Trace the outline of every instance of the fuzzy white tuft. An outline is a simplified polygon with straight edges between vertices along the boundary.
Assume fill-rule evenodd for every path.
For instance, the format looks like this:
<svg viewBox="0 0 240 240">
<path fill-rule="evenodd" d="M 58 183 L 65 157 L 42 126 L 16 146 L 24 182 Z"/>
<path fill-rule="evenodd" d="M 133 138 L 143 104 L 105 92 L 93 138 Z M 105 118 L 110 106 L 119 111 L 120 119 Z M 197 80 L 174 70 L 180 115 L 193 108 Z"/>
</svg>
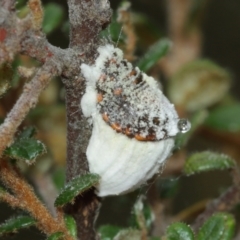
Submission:
<svg viewBox="0 0 240 240">
<path fill-rule="evenodd" d="M 95 90 L 91 87 L 88 86 L 86 89 L 86 91 L 82 98 L 81 103 L 81 108 L 85 117 L 91 117 L 93 113 L 96 109 L 96 102 L 97 104 L 96 97 L 96 90 Z"/>
</svg>

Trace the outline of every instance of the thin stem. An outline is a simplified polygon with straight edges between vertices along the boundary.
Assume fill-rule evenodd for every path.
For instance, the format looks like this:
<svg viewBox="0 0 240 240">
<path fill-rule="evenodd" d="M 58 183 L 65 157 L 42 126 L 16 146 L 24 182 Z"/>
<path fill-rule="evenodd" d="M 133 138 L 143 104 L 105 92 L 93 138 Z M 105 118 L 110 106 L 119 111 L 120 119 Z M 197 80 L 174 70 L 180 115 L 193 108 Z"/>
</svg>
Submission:
<svg viewBox="0 0 240 240">
<path fill-rule="evenodd" d="M 187 19 L 190 6 L 191 2 L 190 0 L 168 0 L 167 5 L 168 3 L 168 15 L 169 31 L 170 37 L 174 39 L 178 39 L 183 37 L 185 32 L 185 26 Z"/>
<path fill-rule="evenodd" d="M 88 123 L 86 118 L 84 117 L 80 108 L 80 102 L 85 90 L 85 82 L 80 73 L 79 64 L 71 76 L 64 76 L 63 80 L 66 90 L 67 131 L 67 161 L 66 180 L 69 181 L 74 177 L 88 172 L 88 165 L 86 155 L 86 151 L 91 132 L 91 128 Z M 110 21 L 111 11 L 108 0 L 68 0 L 70 27 L 70 47 L 81 53 L 81 57 L 85 63 L 92 63 L 96 56 L 96 50 L 100 43 L 99 38 L 99 34 L 102 29 L 105 28 Z M 75 198 L 74 204 L 69 204 L 65 209 L 66 212 L 74 217 L 76 221 L 78 229 L 78 237 L 82 240 L 92 240 L 96 239 L 96 234 L 94 228 L 94 224 L 100 204 L 100 200 L 95 194 L 93 189 Z"/>
<path fill-rule="evenodd" d="M 2 182 L 15 194 L 15 198 L 19 203 L 18 205 L 15 199 L 15 206 L 27 211 L 37 220 L 39 228 L 48 235 L 50 235 L 56 232 L 62 232 L 65 234 L 66 240 L 72 240 L 72 237 L 70 237 L 63 221 L 60 222 L 53 218 L 51 214 L 49 213 L 47 209 L 39 200 L 36 196 L 31 186 L 25 182 L 25 181 L 21 176 L 19 172 L 18 172 L 5 161 L 1 159 L 0 164 L 0 175 Z"/>
<path fill-rule="evenodd" d="M 41 0 L 29 0 L 28 2 L 28 6 L 31 11 L 32 17 L 33 28 L 36 32 L 37 31 L 41 30 L 42 26 L 43 18 L 44 15 L 41 3 Z"/>
<path fill-rule="evenodd" d="M 0 156 L 1 156 L 5 148 L 11 144 L 13 140 L 14 135 L 17 129 L 27 115 L 31 108 L 35 107 L 38 100 L 40 94 L 48 84 L 53 76 L 57 75 L 57 69 L 54 63 L 47 62 L 43 67 L 39 69 L 37 73 L 31 82 L 25 84 L 23 91 L 21 95 L 12 109 L 5 119 L 3 124 L 1 124 L 0 129 Z"/>
<path fill-rule="evenodd" d="M 9 193 L 5 192 L 4 193 L 0 193 L 0 200 L 5 202 L 11 206 L 13 208 L 20 207 L 18 208 L 23 208 L 24 206 L 20 203 L 18 199 Z"/>
<path fill-rule="evenodd" d="M 195 59 L 199 56 L 201 47 L 201 35 L 199 30 L 197 27 L 192 31 L 187 31 L 186 27 L 186 23 L 189 16 L 189 12 L 192 1 L 188 0 L 167 0 L 168 14 L 168 22 L 169 36 L 173 43 L 173 46 L 170 53 L 166 58 L 159 62 L 160 65 L 166 76 L 169 77 L 173 75 L 182 65 Z"/>
<path fill-rule="evenodd" d="M 216 212 L 221 211 L 228 211 L 232 209 L 238 202 L 239 204 L 240 196 L 240 191 L 239 186 L 233 186 L 229 188 L 228 188 L 226 192 L 225 192 L 217 199 L 216 199 L 209 203 L 204 212 L 197 217 L 194 222 L 192 226 L 192 227 L 196 232 L 202 225 L 210 216 Z"/>
<path fill-rule="evenodd" d="M 198 216 L 193 224 L 193 229 L 198 230 L 205 221 L 208 218 L 214 213 L 218 211 L 228 211 L 230 210 L 238 204 L 240 200 L 240 184 L 239 186 L 240 180 L 240 172 L 238 166 L 236 165 L 231 171 L 231 173 L 233 181 L 233 186 L 230 187 L 218 198 L 209 203 L 204 212 Z"/>
</svg>

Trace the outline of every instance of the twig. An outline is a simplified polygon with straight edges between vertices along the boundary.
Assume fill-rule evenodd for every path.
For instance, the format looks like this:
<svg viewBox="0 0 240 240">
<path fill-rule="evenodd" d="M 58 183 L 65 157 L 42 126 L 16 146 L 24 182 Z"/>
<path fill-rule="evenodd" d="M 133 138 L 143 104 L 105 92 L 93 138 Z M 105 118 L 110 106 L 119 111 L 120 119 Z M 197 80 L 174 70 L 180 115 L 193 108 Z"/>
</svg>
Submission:
<svg viewBox="0 0 240 240">
<path fill-rule="evenodd" d="M 43 63 L 54 57 L 57 62 L 64 64 L 69 67 L 73 61 L 71 60 L 75 60 L 74 54 L 77 55 L 76 51 L 74 52 L 70 49 L 64 50 L 60 49 L 49 44 L 46 38 L 45 34 L 42 33 L 41 29 L 42 13 L 39 9 L 40 7 L 38 4 L 32 5 L 30 4 L 32 9 L 31 16 L 27 16 L 23 19 L 18 19 L 15 11 L 9 12 L 4 8 L 0 8 L 0 65 L 5 62 L 11 62 L 14 58 L 17 53 L 24 54 L 28 56 L 32 57 Z M 38 10 L 35 9 L 34 5 L 36 5 Z M 34 2 L 37 0 L 32 0 L 29 2 Z"/>
<path fill-rule="evenodd" d="M 16 41 L 17 30 L 13 31 L 13 26 L 16 26 L 16 16 L 14 12 L 10 12 L 9 9 L 12 5 L 12 1 L 10 1 L 4 0 L 2 4 L 3 6 L 4 7 L 0 7 L 0 65 L 4 63 L 4 61 L 9 61 L 9 62 L 13 60 L 15 54 L 19 49 L 18 41 Z M 14 34 L 15 36 L 15 41 L 14 38 Z"/>
<path fill-rule="evenodd" d="M 34 193 L 32 188 L 23 179 L 20 174 L 5 161 L 1 159 L 0 164 L 0 176 L 2 181 L 8 188 L 12 190 L 16 197 L 15 198 L 19 201 L 18 205 L 15 201 L 15 206 L 27 211 L 37 220 L 39 228 L 48 235 L 50 235 L 56 232 L 64 232 L 66 240 L 73 240 L 69 234 L 65 226 L 64 221 L 60 222 L 53 218 L 46 208 L 39 200 Z"/>
<path fill-rule="evenodd" d="M 24 91 L 0 128 L 0 156 L 5 148 L 11 144 L 15 132 L 31 108 L 34 107 L 41 92 L 47 85 L 51 77 L 61 75 L 66 89 L 67 127 L 67 182 L 76 176 L 88 172 L 88 166 L 86 156 L 86 150 L 91 132 L 87 121 L 79 108 L 81 98 L 85 91 L 85 85 L 84 80 L 80 73 L 80 67 L 81 62 L 92 63 L 96 57 L 96 50 L 101 43 L 99 39 L 99 32 L 106 27 L 110 21 L 111 13 L 109 2 L 105 0 L 100 1 L 96 0 L 68 0 L 70 27 L 70 48 L 65 50 L 54 47 L 49 43 L 40 28 L 42 18 L 39 0 L 30 0 L 29 4 L 31 10 L 32 18 L 29 16 L 22 20 L 18 19 L 15 12 L 0 11 L 0 15 L 3 20 L 0 24 L 0 28 L 3 32 L 3 36 L 0 40 L 0 64 L 6 61 L 11 62 L 14 58 L 15 54 L 20 53 L 34 58 L 44 64 L 38 71 L 32 81 L 28 83 L 24 86 Z M 75 218 L 78 228 L 78 237 L 83 240 L 90 240 L 95 239 L 94 223 L 99 206 L 100 200 L 95 194 L 93 190 L 76 198 L 74 205 L 70 205 L 65 209 Z"/>
<path fill-rule="evenodd" d="M 3 192 L 5 193 L 0 193 L 0 201 L 3 201 L 10 205 L 12 208 L 16 208 L 17 207 L 22 208 L 25 206 L 21 203 L 20 203 L 18 199 L 9 193 L 7 192 Z"/>
<path fill-rule="evenodd" d="M 43 10 L 41 5 L 41 1 L 39 0 L 29 0 L 28 5 L 31 11 L 32 16 L 33 28 L 33 29 L 37 31 L 41 30 L 43 19 Z"/>
<path fill-rule="evenodd" d="M 193 60 L 197 58 L 200 53 L 201 45 L 201 37 L 200 32 L 197 28 L 193 31 L 187 31 L 185 27 L 190 7 L 191 1 L 189 0 L 167 0 L 168 12 L 168 20 L 169 36 L 173 43 L 173 47 L 170 52 L 168 56 L 159 63 L 166 76 L 169 77 L 174 73 L 184 64 Z"/>
<path fill-rule="evenodd" d="M 231 173 L 233 181 L 233 186 L 230 187 L 218 198 L 209 203 L 204 212 L 198 216 L 192 226 L 194 230 L 198 230 L 199 228 L 205 221 L 208 218 L 214 213 L 220 211 L 228 211 L 230 210 L 240 202 L 240 172 L 238 166 L 235 166 L 231 171 Z"/>
<path fill-rule="evenodd" d="M 182 38 L 185 34 L 185 24 L 187 20 L 189 10 L 191 2 L 190 0 L 169 0 L 167 4 L 168 10 L 168 16 L 169 32 L 170 36 L 176 39 Z"/>
<path fill-rule="evenodd" d="M 14 134 L 19 126 L 22 122 L 28 113 L 30 109 L 36 105 L 38 98 L 40 94 L 48 84 L 53 76 L 57 75 L 58 69 L 55 63 L 51 62 L 47 62 L 42 68 L 40 68 L 31 82 L 25 84 L 22 95 L 20 97 L 10 112 L 5 119 L 4 123 L 0 127 L 0 156 L 1 156 L 5 148 L 11 144 L 13 140 Z"/>
<path fill-rule="evenodd" d="M 79 64 L 72 73 L 72 75 L 66 76 L 63 79 L 66 90 L 67 130 L 67 174 L 66 178 L 68 182 L 74 177 L 88 172 L 88 165 L 86 157 L 86 150 L 90 136 L 91 130 L 86 119 L 83 115 L 79 107 L 81 99 L 85 91 L 85 81 L 80 74 Z M 100 44 L 99 37 L 100 31 L 106 27 L 110 21 L 111 13 L 109 2 L 106 0 L 101 1 L 95 0 L 68 0 L 70 27 L 70 47 L 75 50 L 82 52 L 82 58 L 87 63 L 92 64 L 96 57 L 96 50 Z M 95 195 L 94 190 L 90 190 L 82 195 L 77 197 L 73 205 L 69 204 L 66 208 L 66 212 L 74 217 L 76 221 L 78 229 L 78 237 L 82 240 L 92 240 L 96 239 L 96 234 L 94 228 L 94 224 L 100 204 L 100 199 Z"/>
<path fill-rule="evenodd" d="M 209 203 L 209 199 L 204 199 L 190 206 L 185 209 L 184 209 L 175 215 L 172 220 L 174 222 L 185 221 L 185 222 L 194 217 L 195 217 L 205 209 L 207 203 Z"/>
<path fill-rule="evenodd" d="M 199 215 L 192 226 L 192 227 L 194 230 L 198 230 L 200 226 L 204 223 L 207 218 L 208 218 L 214 213 L 218 211 L 227 211 L 229 210 L 239 202 L 240 196 L 239 187 L 235 186 L 232 186 L 224 193 L 217 199 L 211 202 L 207 207 L 203 213 Z"/>
</svg>

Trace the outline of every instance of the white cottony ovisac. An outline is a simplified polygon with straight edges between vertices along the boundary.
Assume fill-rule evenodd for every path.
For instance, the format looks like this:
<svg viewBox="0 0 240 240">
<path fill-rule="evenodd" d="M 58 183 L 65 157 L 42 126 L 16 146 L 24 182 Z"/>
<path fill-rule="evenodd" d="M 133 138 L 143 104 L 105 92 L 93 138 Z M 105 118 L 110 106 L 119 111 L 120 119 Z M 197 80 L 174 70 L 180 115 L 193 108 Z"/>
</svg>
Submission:
<svg viewBox="0 0 240 240">
<path fill-rule="evenodd" d="M 98 196 L 116 195 L 125 193 L 135 189 L 145 182 L 150 178 L 159 170 L 160 166 L 168 156 L 173 146 L 174 142 L 172 137 L 162 141 L 139 141 L 135 139 L 131 139 L 122 134 L 117 133 L 104 122 L 100 116 L 95 116 L 93 122 L 93 131 L 87 151 L 87 156 L 89 163 L 90 172 L 99 174 L 102 177 L 98 189 Z"/>
<path fill-rule="evenodd" d="M 98 196 L 116 195 L 125 193 L 135 189 L 145 182 L 158 172 L 160 167 L 170 154 L 174 144 L 174 136 L 182 129 L 186 132 L 190 126 L 181 120 L 181 126 L 179 126 L 179 119 L 174 107 L 158 88 L 156 81 L 152 78 L 141 72 L 138 68 L 134 68 L 130 63 L 123 59 L 123 54 L 121 50 L 110 45 L 105 45 L 98 48 L 99 55 L 94 65 L 81 64 L 81 68 L 82 72 L 87 82 L 86 91 L 81 102 L 81 107 L 84 115 L 88 117 L 93 126 L 92 135 L 87 150 L 87 157 L 90 172 L 100 175 L 101 179 L 97 189 Z"/>
</svg>

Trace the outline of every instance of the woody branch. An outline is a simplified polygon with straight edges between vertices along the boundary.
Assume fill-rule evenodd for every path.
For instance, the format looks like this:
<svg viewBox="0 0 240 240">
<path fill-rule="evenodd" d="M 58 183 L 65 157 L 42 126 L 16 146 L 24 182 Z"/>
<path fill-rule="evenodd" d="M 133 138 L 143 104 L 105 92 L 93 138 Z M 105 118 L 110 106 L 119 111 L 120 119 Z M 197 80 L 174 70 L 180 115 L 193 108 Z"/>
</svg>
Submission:
<svg viewBox="0 0 240 240">
<path fill-rule="evenodd" d="M 52 46 L 47 40 L 41 29 L 42 15 L 42 10 L 40 0 L 30 0 L 28 5 L 31 12 L 25 19 L 19 19 L 16 14 L 13 1 L 9 1 L 3 0 L 0 4 L 0 64 L 13 61 L 15 54 L 24 54 L 34 58 L 43 64 L 38 70 L 36 74 L 30 82 L 25 84 L 22 94 L 0 128 L 0 157 L 5 148 L 11 144 L 16 131 L 31 108 L 35 106 L 38 100 L 40 94 L 54 76 L 61 76 L 66 89 L 67 125 L 67 182 L 76 176 L 84 173 L 88 171 L 88 167 L 85 153 L 90 135 L 90 129 L 88 129 L 86 120 L 79 109 L 79 104 L 85 89 L 85 84 L 80 72 L 80 65 L 82 61 L 88 63 L 93 61 L 96 56 L 96 50 L 100 43 L 98 36 L 101 30 L 106 27 L 110 21 L 111 11 L 108 1 L 104 0 L 99 1 L 95 0 L 68 0 L 70 27 L 70 48 L 63 50 Z M 91 240 L 96 238 L 93 226 L 97 209 L 99 205 L 99 200 L 92 190 L 86 194 L 77 198 L 74 204 L 67 207 L 66 211 L 74 217 L 77 222 L 78 230 L 78 238 Z"/>
</svg>

